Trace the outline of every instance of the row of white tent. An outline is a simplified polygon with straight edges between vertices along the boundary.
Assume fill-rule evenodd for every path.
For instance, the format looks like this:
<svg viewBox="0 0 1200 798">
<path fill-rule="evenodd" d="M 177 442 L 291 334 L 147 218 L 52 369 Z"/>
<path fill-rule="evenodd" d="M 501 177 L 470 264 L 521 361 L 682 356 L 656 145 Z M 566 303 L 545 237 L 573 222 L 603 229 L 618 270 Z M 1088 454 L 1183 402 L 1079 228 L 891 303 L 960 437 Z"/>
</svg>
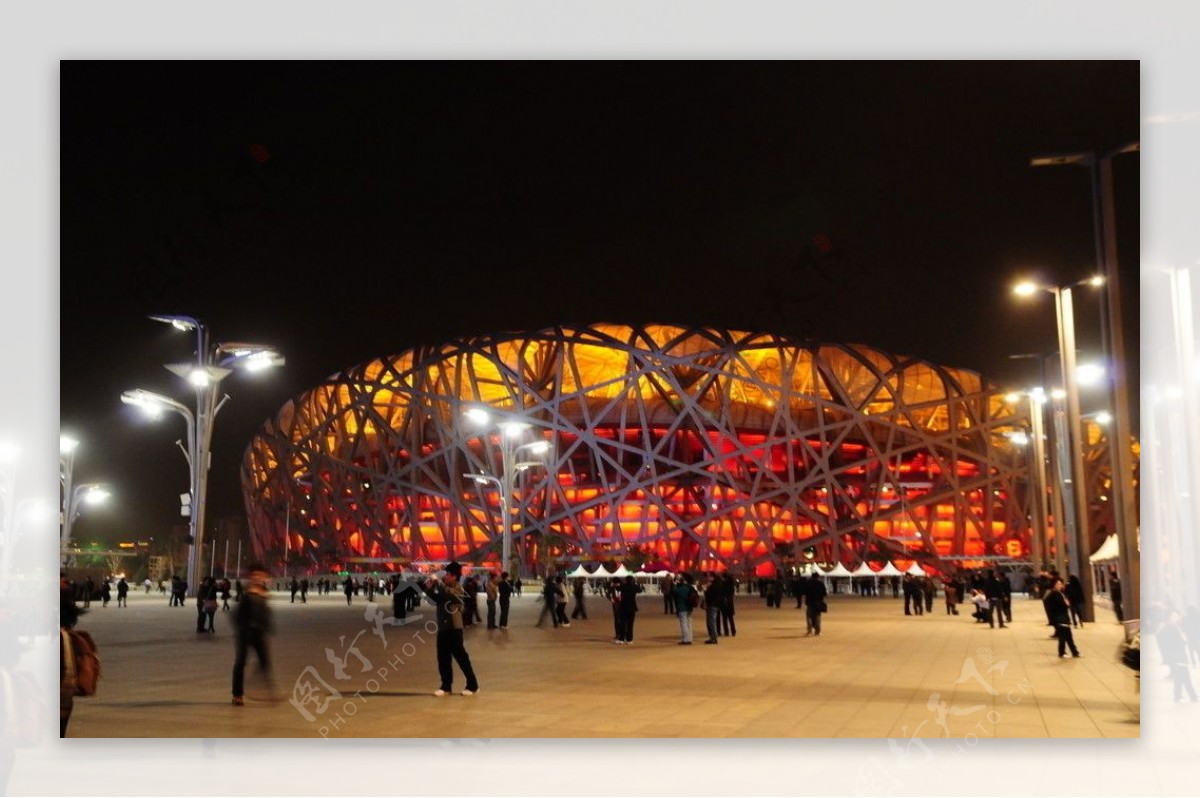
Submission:
<svg viewBox="0 0 1200 798">
<path fill-rule="evenodd" d="M 839 577 L 863 577 L 900 576 L 907 574 L 914 576 L 924 576 L 928 574 L 914 560 L 906 571 L 898 570 L 891 561 L 878 571 L 871 569 L 865 561 L 859 567 L 852 571 L 839 563 L 829 570 L 814 569 L 820 576 L 828 578 Z M 627 576 L 638 578 L 660 578 L 670 575 L 669 571 L 663 570 L 656 572 L 631 572 L 622 564 L 613 572 L 607 571 L 602 564 L 595 572 L 589 572 L 580 564 L 572 571 L 564 575 L 568 578 L 623 578 Z"/>
</svg>

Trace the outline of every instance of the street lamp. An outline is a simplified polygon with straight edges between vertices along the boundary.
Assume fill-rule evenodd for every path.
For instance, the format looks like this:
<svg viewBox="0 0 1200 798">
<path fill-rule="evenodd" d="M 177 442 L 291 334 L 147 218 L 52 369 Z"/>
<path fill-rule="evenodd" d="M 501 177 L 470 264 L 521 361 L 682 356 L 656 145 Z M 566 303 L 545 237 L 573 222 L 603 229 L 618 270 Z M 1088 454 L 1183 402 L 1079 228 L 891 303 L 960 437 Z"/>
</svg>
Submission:
<svg viewBox="0 0 1200 798">
<path fill-rule="evenodd" d="M 517 444 L 518 439 L 532 426 L 527 423 L 513 420 L 501 420 L 493 423 L 491 413 L 481 408 L 469 408 L 464 414 L 468 420 L 481 427 L 494 427 L 498 429 L 502 456 L 502 466 L 500 476 L 466 473 L 462 475 L 481 485 L 491 483 L 499 490 L 502 519 L 502 561 L 504 568 L 513 573 L 517 572 L 512 566 L 512 531 L 509 505 L 514 488 L 514 481 L 517 473 L 533 467 L 547 467 L 543 460 L 517 461 L 518 454 L 527 451 L 534 455 L 543 456 L 551 449 L 549 441 L 541 440 Z"/>
<path fill-rule="evenodd" d="M 1048 558 L 1048 539 L 1047 532 L 1049 515 L 1046 464 L 1044 417 L 1043 406 L 1047 398 L 1041 386 L 1025 392 L 1015 392 L 1004 397 L 1012 404 L 1024 399 L 1028 402 L 1030 418 L 1030 433 L 1024 444 L 1019 438 L 1012 438 L 1013 442 L 1019 445 L 1032 444 L 1030 451 L 1033 466 L 1032 471 L 1034 501 L 1033 506 L 1034 528 L 1032 538 L 1032 552 L 1035 565 L 1041 569 Z M 1058 553 L 1062 551 L 1061 534 L 1059 534 Z"/>
<path fill-rule="evenodd" d="M 65 516 L 62 547 L 65 547 L 70 544 L 73 525 L 77 519 L 84 505 L 96 505 L 104 502 L 112 495 L 99 483 L 86 483 L 75 486 L 69 496 Z"/>
<path fill-rule="evenodd" d="M 1122 617 L 1128 620 L 1140 618 L 1140 563 L 1137 513 L 1135 504 L 1132 459 L 1129 442 L 1133 438 L 1130 423 L 1128 380 L 1123 355 L 1124 349 L 1116 234 L 1112 160 L 1120 154 L 1140 152 L 1140 142 L 1133 142 L 1109 151 L 1097 158 L 1095 153 L 1087 152 L 1037 156 L 1031 159 L 1030 166 L 1056 166 L 1063 165 L 1086 166 L 1090 171 L 1092 187 L 1093 227 L 1097 260 L 1107 279 L 1107 342 L 1112 361 L 1110 375 L 1114 428 L 1110 441 L 1110 454 L 1113 469 L 1112 490 L 1119 546 L 1119 570 L 1122 583 Z"/>
<path fill-rule="evenodd" d="M 211 446 L 215 416 L 230 397 L 219 392 L 220 382 L 236 368 L 254 371 L 267 367 L 284 365 L 285 359 L 269 345 L 238 343 L 209 344 L 207 327 L 197 319 L 183 315 L 150 315 L 151 320 L 169 324 L 182 331 L 195 331 L 197 337 L 196 362 L 166 364 L 168 370 L 186 380 L 194 387 L 196 400 L 194 413 L 180 403 L 163 396 L 140 390 L 128 391 L 122 395 L 122 401 L 152 411 L 170 409 L 185 417 L 188 425 L 188 445 L 185 451 L 190 473 L 190 514 L 191 542 L 189 546 L 187 579 L 189 596 L 195 594 L 202 562 L 208 472 L 211 465 Z"/>
<path fill-rule="evenodd" d="M 79 441 L 63 434 L 60 438 L 60 549 L 65 547 L 68 541 L 67 536 L 67 523 L 69 498 L 72 490 L 73 473 L 75 453 L 79 445 Z"/>
<path fill-rule="evenodd" d="M 1091 277 L 1065 287 L 1040 285 L 1030 282 L 1023 282 L 1014 287 L 1014 293 L 1027 297 L 1042 289 L 1054 295 L 1055 302 L 1061 373 L 1066 396 L 1066 428 L 1060 438 L 1060 453 L 1069 454 L 1069 467 L 1065 457 L 1060 466 L 1064 494 L 1063 498 L 1069 533 L 1072 572 L 1078 576 L 1083 586 L 1084 599 L 1081 616 L 1090 623 L 1093 619 L 1091 570 L 1087 558 L 1090 554 L 1087 532 L 1087 499 L 1084 478 L 1083 449 L 1078 386 L 1072 288 L 1085 284 L 1095 287 L 1104 284 L 1103 280 Z M 1056 410 L 1056 433 L 1062 420 Z"/>
</svg>

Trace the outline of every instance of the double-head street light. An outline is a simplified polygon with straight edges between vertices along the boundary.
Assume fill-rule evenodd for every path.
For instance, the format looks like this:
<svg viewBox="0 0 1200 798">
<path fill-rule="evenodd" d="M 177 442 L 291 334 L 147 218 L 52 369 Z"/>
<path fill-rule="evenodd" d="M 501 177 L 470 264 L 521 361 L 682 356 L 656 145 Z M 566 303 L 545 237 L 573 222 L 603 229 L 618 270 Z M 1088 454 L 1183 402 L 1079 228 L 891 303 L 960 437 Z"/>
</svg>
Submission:
<svg viewBox="0 0 1200 798">
<path fill-rule="evenodd" d="M 1122 592 L 1122 617 L 1129 621 L 1140 617 L 1140 563 L 1132 455 L 1129 443 L 1132 439 L 1127 369 L 1123 357 L 1124 348 L 1117 246 L 1112 160 L 1119 155 L 1140 152 L 1140 142 L 1131 142 L 1097 156 L 1093 151 L 1035 156 L 1030 162 L 1031 166 L 1082 166 L 1089 169 L 1091 178 L 1094 235 L 1097 261 L 1108 282 L 1106 313 L 1102 317 L 1102 324 L 1106 321 L 1106 344 L 1111 357 L 1109 382 L 1112 400 L 1113 432 L 1109 439 L 1113 474 L 1112 482 L 1113 512 L 1118 534 L 1120 575 L 1124 588 Z"/>
<path fill-rule="evenodd" d="M 211 445 L 215 417 L 229 397 L 220 393 L 219 387 L 222 380 L 237 368 L 255 371 L 267 367 L 284 365 L 285 360 L 274 348 L 266 345 L 242 343 L 210 344 L 207 327 L 194 317 L 177 315 L 151 315 L 150 319 L 169 324 L 182 331 L 195 331 L 197 337 L 196 360 L 192 362 L 166 364 L 168 370 L 186 380 L 194 387 L 196 401 L 194 413 L 181 403 L 161 395 L 139 389 L 122 393 L 121 401 L 140 407 L 153 415 L 167 409 L 180 414 L 187 423 L 187 446 L 184 451 L 189 467 L 190 480 L 188 500 L 185 505 L 190 518 L 190 537 L 187 577 L 188 595 L 194 595 L 201 571 L 205 531 L 205 518 L 208 472 L 211 465 Z"/>
<path fill-rule="evenodd" d="M 516 574 L 512 561 L 512 528 L 510 505 L 516 475 L 525 470 L 536 467 L 547 467 L 544 460 L 518 460 L 518 455 L 527 452 L 536 456 L 544 456 L 552 447 L 548 441 L 540 440 L 523 443 L 517 443 L 531 426 L 525 422 L 509 419 L 494 420 L 490 412 L 481 408 L 469 408 L 464 414 L 469 421 L 483 429 L 494 428 L 498 430 L 502 457 L 502 465 L 499 477 L 488 474 L 462 474 L 480 485 L 494 484 L 499 492 L 502 521 L 502 557 L 503 569 Z"/>
<path fill-rule="evenodd" d="M 1061 481 L 1072 572 L 1078 576 L 1083 586 L 1084 601 L 1080 611 L 1084 621 L 1093 621 L 1091 571 L 1088 559 L 1090 552 L 1087 530 L 1087 500 L 1084 476 L 1083 447 L 1078 384 L 1072 288 L 1082 285 L 1104 286 L 1104 277 L 1094 276 L 1065 287 L 1042 285 L 1026 281 L 1015 286 L 1014 292 L 1021 296 L 1030 296 L 1041 290 L 1051 293 L 1055 300 L 1061 374 L 1065 390 L 1066 408 L 1065 425 L 1060 414 L 1056 414 L 1056 437 L 1059 441 Z"/>
</svg>

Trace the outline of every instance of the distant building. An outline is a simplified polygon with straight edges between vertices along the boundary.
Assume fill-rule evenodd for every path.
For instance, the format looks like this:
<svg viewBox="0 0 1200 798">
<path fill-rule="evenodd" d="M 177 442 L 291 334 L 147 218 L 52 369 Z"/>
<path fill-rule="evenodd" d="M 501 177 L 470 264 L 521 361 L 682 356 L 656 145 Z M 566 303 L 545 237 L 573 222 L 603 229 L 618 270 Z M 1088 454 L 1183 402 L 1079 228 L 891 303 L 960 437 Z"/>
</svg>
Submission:
<svg viewBox="0 0 1200 798">
<path fill-rule="evenodd" d="M 545 440 L 553 444 L 543 466 L 521 468 L 512 499 L 513 549 L 528 561 L 544 556 L 537 546 L 543 535 L 569 544 L 569 557 L 608 559 L 637 544 L 652 558 L 678 566 L 769 570 L 806 551 L 820 561 L 854 563 L 873 550 L 894 557 L 1028 556 L 1030 544 L 1028 454 L 1008 437 L 1027 426 L 1026 412 L 975 373 L 856 345 L 804 343 L 777 335 L 713 329 L 600 324 L 470 337 L 349 368 L 286 404 L 252 441 L 243 459 L 242 482 L 255 556 L 276 563 L 299 557 L 328 566 L 359 558 L 498 560 L 502 524 L 498 490 L 463 475 L 502 473 L 499 431 L 479 429 L 463 417 L 474 406 L 527 425 L 515 443 Z"/>
</svg>

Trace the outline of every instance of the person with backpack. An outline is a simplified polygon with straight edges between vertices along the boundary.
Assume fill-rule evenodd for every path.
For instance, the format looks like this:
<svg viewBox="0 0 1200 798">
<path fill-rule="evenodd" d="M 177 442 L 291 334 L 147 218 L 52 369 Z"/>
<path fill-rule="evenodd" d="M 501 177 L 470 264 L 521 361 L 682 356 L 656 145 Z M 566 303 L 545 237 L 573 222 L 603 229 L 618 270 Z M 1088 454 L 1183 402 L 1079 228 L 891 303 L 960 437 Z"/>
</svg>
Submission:
<svg viewBox="0 0 1200 798">
<path fill-rule="evenodd" d="M 694 585 L 694 580 L 691 574 L 685 572 L 675 579 L 671 588 L 673 595 L 673 603 L 679 623 L 681 638 L 678 645 L 693 645 L 692 614 L 695 608 L 699 606 L 699 595 Z"/>
</svg>

